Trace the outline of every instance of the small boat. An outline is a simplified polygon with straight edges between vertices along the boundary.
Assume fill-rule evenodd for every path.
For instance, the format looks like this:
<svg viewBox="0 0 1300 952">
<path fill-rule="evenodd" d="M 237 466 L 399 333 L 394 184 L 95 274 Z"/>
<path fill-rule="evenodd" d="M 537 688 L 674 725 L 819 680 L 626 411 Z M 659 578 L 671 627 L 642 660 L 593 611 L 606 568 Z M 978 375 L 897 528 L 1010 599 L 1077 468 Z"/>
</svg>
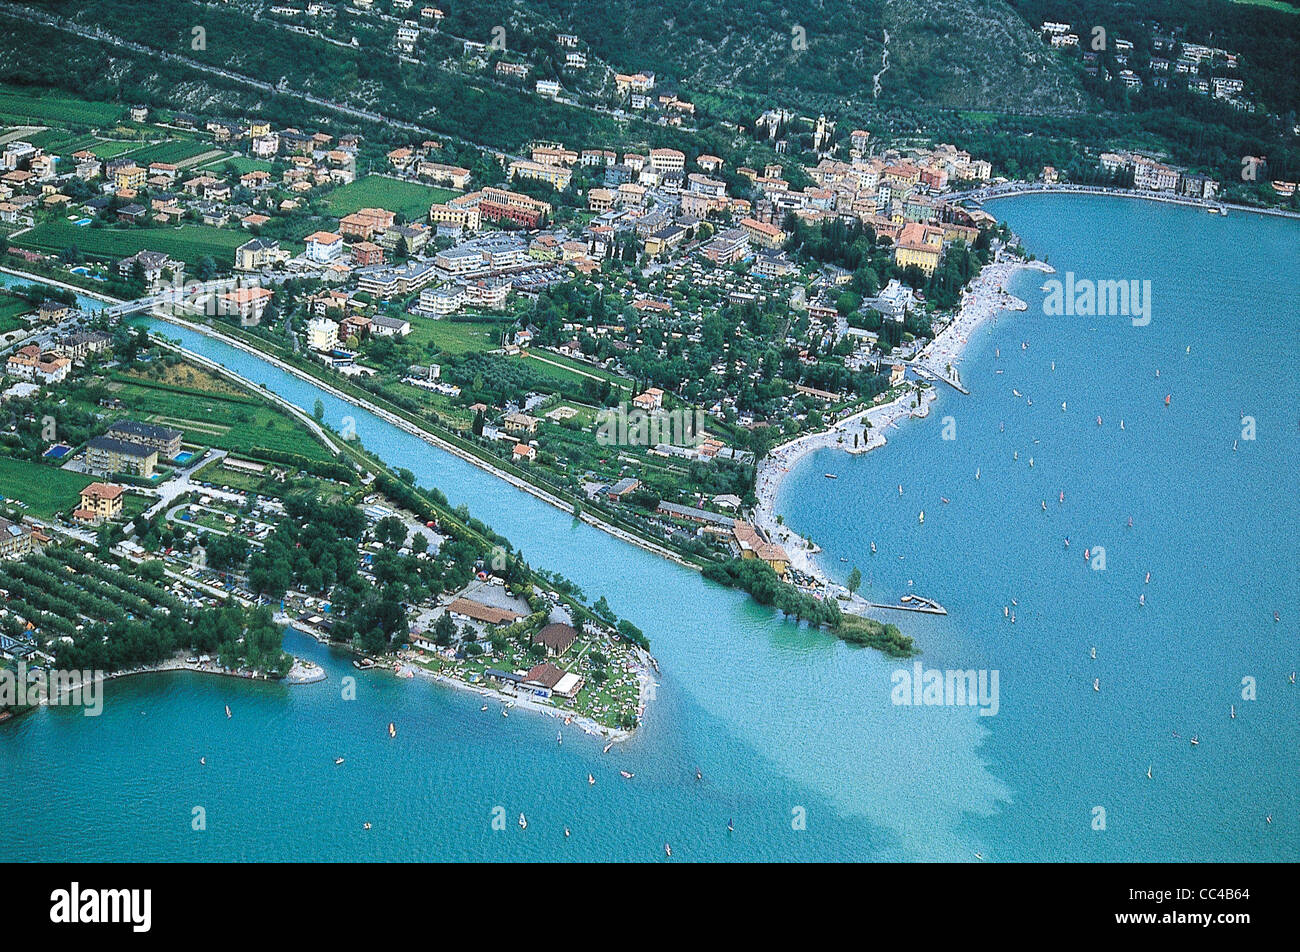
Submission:
<svg viewBox="0 0 1300 952">
<path fill-rule="evenodd" d="M 1013 625 L 1014 624 L 1016 619 L 1015 614 L 1013 611 L 1010 616 L 1010 621 Z"/>
<path fill-rule="evenodd" d="M 635 775 L 635 774 L 621 769 L 620 774 L 624 779 L 632 779 Z"/>
<path fill-rule="evenodd" d="M 1275 623 L 1280 622 L 1280 617 L 1279 613 L 1276 609 L 1273 614 L 1274 619 Z"/>
<path fill-rule="evenodd" d="M 611 740 L 603 749 L 603 753 L 608 753 L 613 746 L 613 742 Z"/>
<path fill-rule="evenodd" d="M 595 781 L 593 775 L 589 773 L 588 777 L 588 781 L 589 785 L 594 785 Z"/>
<path fill-rule="evenodd" d="M 1130 515 L 1127 522 L 1127 527 L 1132 529 L 1133 525 L 1133 521 L 1131 516 Z"/>
<path fill-rule="evenodd" d="M 1185 353 L 1190 356 L 1190 345 L 1187 345 L 1186 348 Z"/>
<path fill-rule="evenodd" d="M 1091 659 L 1096 660 L 1096 649 L 1094 645 L 1090 650 L 1090 655 Z"/>
<path fill-rule="evenodd" d="M 1235 720 L 1236 716 L 1235 709 L 1235 704 L 1230 705 L 1230 718 Z"/>
<path fill-rule="evenodd" d="M 228 719 L 232 717 L 232 713 L 229 705 L 225 705 L 225 714 Z"/>
<path fill-rule="evenodd" d="M 372 824 L 369 822 L 365 822 L 363 825 L 363 829 L 368 830 L 372 829 Z"/>
<path fill-rule="evenodd" d="M 941 496 L 941 501 L 945 504 L 949 504 L 950 500 L 946 497 Z"/>
<path fill-rule="evenodd" d="M 1054 373 L 1055 367 L 1055 363 L 1053 360 L 1051 363 L 1051 371 L 1053 371 Z"/>
<path fill-rule="evenodd" d="M 1014 461 L 1018 461 L 1018 451 L 1013 451 L 1013 459 Z"/>
<path fill-rule="evenodd" d="M 1062 401 L 1061 408 L 1064 413 L 1067 409 L 1067 405 L 1066 402 Z"/>
<path fill-rule="evenodd" d="M 1099 427 L 1103 425 L 1103 420 L 1102 418 L 1099 414 L 1096 419 L 1097 426 L 1099 426 Z"/>
<path fill-rule="evenodd" d="M 920 524 L 924 524 L 925 516 L 924 510 L 920 510 L 918 520 Z"/>
<path fill-rule="evenodd" d="M 1031 456 L 1029 460 L 1029 466 L 1032 468 L 1034 465 L 1034 458 Z"/>
<path fill-rule="evenodd" d="M 1199 736 L 1194 734 L 1190 741 L 1191 746 L 1199 746 Z"/>
<path fill-rule="evenodd" d="M 1045 500 L 1041 500 L 1041 507 L 1043 511 L 1046 511 L 1047 509 Z"/>
<path fill-rule="evenodd" d="M 1149 765 L 1146 775 L 1148 779 L 1152 779 L 1152 767 Z"/>
<path fill-rule="evenodd" d="M 849 560 L 845 557 L 839 557 L 839 561 L 847 563 L 846 562 Z"/>
<path fill-rule="evenodd" d="M 1013 395 L 1017 397 L 1018 398 L 1022 396 L 1023 396 L 1018 390 L 1018 389 L 1013 388 Z"/>
<path fill-rule="evenodd" d="M 1119 428 L 1124 431 L 1125 427 L 1124 420 L 1122 419 L 1121 419 Z"/>
<path fill-rule="evenodd" d="M 875 554 L 877 550 L 875 543 L 872 541 L 870 546 L 871 550 L 872 553 Z"/>
<path fill-rule="evenodd" d="M 487 706 L 486 704 L 481 706 L 480 711 L 485 713 L 488 709 L 488 704 Z"/>
<path fill-rule="evenodd" d="M 984 861 L 984 857 L 982 853 L 977 851 L 973 854 L 976 859 L 982 862 Z"/>
<path fill-rule="evenodd" d="M 566 826 L 564 829 L 564 837 L 569 838 L 571 834 L 570 829 Z"/>
<path fill-rule="evenodd" d="M 975 474 L 975 479 L 978 481 L 980 478 L 980 470 L 978 467 Z"/>
<path fill-rule="evenodd" d="M 836 479 L 839 477 L 835 474 L 829 473 L 824 473 L 824 478 L 831 479 Z"/>
<path fill-rule="evenodd" d="M 504 708 L 501 711 L 501 715 L 504 719 L 508 717 L 508 709 Z"/>
<path fill-rule="evenodd" d="M 1237 452 L 1238 450 L 1238 440 L 1234 440 L 1233 447 L 1232 446 L 1233 452 Z"/>
<path fill-rule="evenodd" d="M 204 766 L 206 766 L 206 758 L 201 756 L 200 760 L 200 764 Z"/>
<path fill-rule="evenodd" d="M 1094 691 L 1099 693 L 1100 689 L 1099 684 L 1099 678 L 1095 678 L 1093 685 Z"/>
<path fill-rule="evenodd" d="M 1064 500 L 1064 495 L 1063 490 L 1059 492 L 1058 502 L 1063 504 Z"/>
<path fill-rule="evenodd" d="M 527 821 L 525 815 L 521 812 L 519 816 L 518 823 L 522 831 L 527 829 Z"/>
<path fill-rule="evenodd" d="M 345 761 L 343 757 L 337 757 L 334 762 L 336 766 L 344 764 Z"/>
<path fill-rule="evenodd" d="M 1288 680 L 1290 684 L 1295 685 L 1296 683 L 1296 673 L 1294 670 L 1290 675 Z"/>
<path fill-rule="evenodd" d="M 898 491 L 900 498 L 903 494 L 903 488 L 902 484 L 899 484 L 898 489 Z"/>
<path fill-rule="evenodd" d="M 570 725 L 572 721 L 572 715 L 566 715 L 562 723 L 566 726 Z"/>
<path fill-rule="evenodd" d="M 1090 548 L 1085 548 L 1084 557 L 1085 561 L 1090 560 Z"/>
<path fill-rule="evenodd" d="M 390 738 L 395 738 L 396 732 L 395 723 L 391 722 L 388 726 L 388 730 Z"/>
<path fill-rule="evenodd" d="M 727 827 L 727 831 L 730 833 L 734 832 L 734 825 L 733 821 L 729 818 Z"/>
<path fill-rule="evenodd" d="M 1148 584 L 1150 583 L 1151 573 L 1148 571 L 1146 574 L 1144 584 Z"/>
<path fill-rule="evenodd" d="M 1171 394 L 1167 394 L 1167 395 L 1164 402 L 1165 406 L 1169 406 L 1171 401 Z"/>
<path fill-rule="evenodd" d="M 557 730 L 557 745 L 562 745 L 562 733 Z"/>
<path fill-rule="evenodd" d="M 670 845 L 667 843 L 665 843 L 664 848 L 666 857 L 671 859 L 672 853 Z"/>
<path fill-rule="evenodd" d="M 1031 398 L 1027 398 L 1027 406 L 1032 407 L 1032 400 Z"/>
<path fill-rule="evenodd" d="M 1145 606 L 1145 597 L 1144 593 L 1139 595 L 1139 602 L 1140 606 Z"/>
</svg>

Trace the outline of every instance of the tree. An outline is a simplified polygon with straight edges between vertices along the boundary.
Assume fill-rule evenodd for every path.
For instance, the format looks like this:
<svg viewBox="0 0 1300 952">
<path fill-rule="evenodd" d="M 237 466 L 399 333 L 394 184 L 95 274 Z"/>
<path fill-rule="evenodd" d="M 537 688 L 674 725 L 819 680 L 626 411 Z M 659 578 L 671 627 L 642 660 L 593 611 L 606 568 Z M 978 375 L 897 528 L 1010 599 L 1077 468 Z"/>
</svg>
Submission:
<svg viewBox="0 0 1300 952">
<path fill-rule="evenodd" d="M 859 568 L 856 565 L 852 570 L 846 583 L 846 587 L 851 594 L 855 594 L 860 586 L 862 581 L 862 576 Z"/>
<path fill-rule="evenodd" d="M 313 404 L 313 417 L 317 423 L 323 422 L 325 414 L 325 409 L 322 401 L 318 397 Z"/>
<path fill-rule="evenodd" d="M 455 635 L 456 627 L 448 613 L 444 612 L 435 623 L 433 630 L 435 643 L 441 646 L 445 647 L 450 645 Z"/>
</svg>

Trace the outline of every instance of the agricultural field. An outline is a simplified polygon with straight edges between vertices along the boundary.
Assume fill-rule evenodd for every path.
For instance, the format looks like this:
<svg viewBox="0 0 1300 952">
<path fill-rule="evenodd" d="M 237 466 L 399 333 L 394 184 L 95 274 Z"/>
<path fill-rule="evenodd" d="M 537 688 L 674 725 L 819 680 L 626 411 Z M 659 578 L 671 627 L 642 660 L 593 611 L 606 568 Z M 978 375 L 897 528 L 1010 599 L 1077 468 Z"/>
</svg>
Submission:
<svg viewBox="0 0 1300 952">
<path fill-rule="evenodd" d="M 191 140 L 175 140 L 148 145 L 129 154 L 130 159 L 138 165 L 145 166 L 155 162 L 179 164 L 210 152 L 216 151 L 210 143 L 199 142 Z"/>
<path fill-rule="evenodd" d="M 408 221 L 426 218 L 430 204 L 444 202 L 462 193 L 448 189 L 395 180 L 376 175 L 369 175 L 334 190 L 328 197 L 326 204 L 330 214 L 341 217 L 365 207 L 380 207 L 401 213 Z"/>
<path fill-rule="evenodd" d="M 273 164 L 265 160 L 227 153 L 225 155 L 203 163 L 196 168 L 200 169 L 222 171 L 228 165 L 234 168 L 241 175 L 254 171 L 272 171 Z"/>
<path fill-rule="evenodd" d="M 41 93 L 37 95 L 10 87 L 2 87 L 0 91 L 0 121 L 12 124 L 36 124 L 57 126 L 67 124 L 91 127 L 114 126 L 123 114 L 124 108 L 118 105 L 82 100 L 62 94 Z"/>
<path fill-rule="evenodd" d="M 119 140 L 100 140 L 91 147 L 91 151 L 101 160 L 107 160 L 117 158 L 126 154 L 139 147 L 139 142 Z"/>
<path fill-rule="evenodd" d="M 19 499 L 26 503 L 28 513 L 39 518 L 50 519 L 57 513 L 75 508 L 81 490 L 95 480 L 88 476 L 29 461 L 0 456 L 0 496 L 10 499 Z"/>
<path fill-rule="evenodd" d="M 256 455 L 261 451 L 289 453 L 320 461 L 332 461 L 332 455 L 296 420 L 252 396 L 238 396 L 160 386 L 151 381 L 140 380 L 132 382 L 115 381 L 115 394 L 127 408 L 122 415 L 183 430 L 185 442 Z"/>
<path fill-rule="evenodd" d="M 229 266 L 233 260 L 235 247 L 248 240 L 248 235 L 240 231 L 193 224 L 188 224 L 173 228 L 102 228 L 80 227 L 63 220 L 52 220 L 40 224 L 14 240 L 14 244 L 34 250 L 57 254 L 74 245 L 82 254 L 89 257 L 115 261 L 144 249 L 163 252 L 186 263 L 192 267 L 205 256 L 213 258 L 219 265 Z"/>
</svg>

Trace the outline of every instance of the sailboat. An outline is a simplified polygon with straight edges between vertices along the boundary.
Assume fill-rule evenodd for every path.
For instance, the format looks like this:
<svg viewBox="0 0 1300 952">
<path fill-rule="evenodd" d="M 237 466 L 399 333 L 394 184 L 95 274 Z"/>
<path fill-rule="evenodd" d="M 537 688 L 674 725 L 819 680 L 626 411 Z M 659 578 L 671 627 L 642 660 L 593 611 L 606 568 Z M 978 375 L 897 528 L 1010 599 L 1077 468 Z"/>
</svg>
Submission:
<svg viewBox="0 0 1300 952">
<path fill-rule="evenodd" d="M 1041 500 L 1041 505 L 1042 511 L 1046 511 L 1047 509 L 1045 500 Z"/>
<path fill-rule="evenodd" d="M 1139 595 L 1139 602 L 1140 606 L 1145 606 L 1145 597 L 1144 593 Z"/>
<path fill-rule="evenodd" d="M 564 829 L 564 837 L 569 838 L 571 834 L 570 829 L 566 826 Z"/>
<path fill-rule="evenodd" d="M 519 816 L 518 823 L 522 831 L 527 829 L 527 821 L 525 815 L 521 812 Z"/>
<path fill-rule="evenodd" d="M 229 705 L 225 705 L 225 713 L 228 719 L 232 717 L 232 713 Z"/>
<path fill-rule="evenodd" d="M 1167 394 L 1167 395 L 1164 402 L 1165 406 L 1169 406 L 1171 401 L 1171 394 Z"/>
<path fill-rule="evenodd" d="M 698 767 L 695 773 L 695 777 L 696 781 L 702 781 L 702 773 Z"/>
<path fill-rule="evenodd" d="M 557 730 L 557 745 L 562 745 L 562 733 Z"/>
<path fill-rule="evenodd" d="M 1100 689 L 1099 684 L 1099 678 L 1095 678 L 1093 686 L 1095 692 L 1099 693 Z"/>
<path fill-rule="evenodd" d="M 920 524 L 924 524 L 925 514 L 923 509 L 919 513 L 919 518 L 918 520 Z"/>
<path fill-rule="evenodd" d="M 978 481 L 980 478 L 980 470 L 978 467 L 975 474 L 975 479 Z"/>
<path fill-rule="evenodd" d="M 1122 419 L 1121 419 L 1119 428 L 1124 431 L 1125 427 L 1124 420 Z"/>
<path fill-rule="evenodd" d="M 666 842 L 664 846 L 665 853 L 667 858 L 672 858 L 672 853 L 670 845 Z"/>
<path fill-rule="evenodd" d="M 1151 576 L 1151 573 L 1148 571 L 1146 574 L 1144 584 L 1149 584 Z"/>
<path fill-rule="evenodd" d="M 1094 660 L 1096 659 L 1096 649 L 1094 645 L 1090 650 L 1090 658 Z"/>
<path fill-rule="evenodd" d="M 1066 402 L 1062 401 L 1061 408 L 1064 413 L 1067 409 L 1067 405 Z"/>
<path fill-rule="evenodd" d="M 875 543 L 872 540 L 870 547 L 872 554 L 875 554 L 877 550 Z"/>
<path fill-rule="evenodd" d="M 1004 618 L 1008 617 L 1009 615 L 1009 607 L 1004 605 Z"/>
<path fill-rule="evenodd" d="M 903 494 L 903 489 L 902 484 L 899 484 L 898 489 L 898 491 L 900 498 Z"/>
<path fill-rule="evenodd" d="M 1230 718 L 1235 720 L 1236 716 L 1235 709 L 1235 704 L 1230 705 Z"/>
<path fill-rule="evenodd" d="M 1029 466 L 1032 467 L 1034 466 L 1034 458 L 1031 456 L 1029 460 Z"/>
<path fill-rule="evenodd" d="M 1063 504 L 1064 500 L 1064 495 L 1063 490 L 1059 492 L 1058 502 Z"/>
<path fill-rule="evenodd" d="M 200 760 L 200 764 L 204 766 L 206 766 L 206 758 L 201 756 Z"/>
<path fill-rule="evenodd" d="M 395 723 L 391 722 L 388 726 L 388 731 L 391 738 L 395 738 L 396 732 Z"/>
<path fill-rule="evenodd" d="M 730 833 L 734 832 L 734 825 L 733 820 L 729 818 L 727 827 L 727 831 Z"/>
<path fill-rule="evenodd" d="M 1013 451 L 1013 460 L 1018 461 L 1018 451 Z"/>
<path fill-rule="evenodd" d="M 1152 767 L 1149 765 L 1146 775 L 1148 779 L 1152 779 Z"/>
<path fill-rule="evenodd" d="M 588 777 L 588 781 L 589 785 L 594 785 L 595 781 L 593 775 L 589 773 Z"/>
<path fill-rule="evenodd" d="M 1133 521 L 1131 515 L 1128 519 L 1127 525 L 1128 529 L 1133 527 Z"/>
</svg>

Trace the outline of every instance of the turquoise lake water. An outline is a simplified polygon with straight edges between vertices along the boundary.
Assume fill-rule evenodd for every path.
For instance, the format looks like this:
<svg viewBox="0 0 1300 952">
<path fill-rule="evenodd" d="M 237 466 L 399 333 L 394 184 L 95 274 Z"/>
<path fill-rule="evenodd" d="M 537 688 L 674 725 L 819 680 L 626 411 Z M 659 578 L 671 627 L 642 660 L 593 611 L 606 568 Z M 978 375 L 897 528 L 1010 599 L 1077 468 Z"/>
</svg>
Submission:
<svg viewBox="0 0 1300 952">
<path fill-rule="evenodd" d="M 353 670 L 345 658 L 291 631 L 285 647 L 326 666 L 328 683 L 292 688 L 183 674 L 140 677 L 110 684 L 102 717 L 49 709 L 0 727 L 0 800 L 15 812 L 0 858 L 26 860 L 660 859 L 668 841 L 676 858 L 703 860 L 1037 860 L 1286 860 L 1300 855 L 1300 688 L 1285 679 L 1300 663 L 1297 335 L 1300 330 L 1300 227 L 1295 222 L 1094 197 L 1036 196 L 990 204 L 1041 258 L 1080 277 L 1152 280 L 1152 323 L 1134 328 L 1128 318 L 1044 317 L 1040 273 L 1020 273 L 1010 286 L 1031 308 L 981 328 L 961 368 L 971 397 L 944 389 L 929 418 L 890 432 L 888 447 L 857 457 L 826 450 L 807 459 L 785 481 L 778 511 L 824 547 L 826 570 L 843 578 L 856 563 L 880 601 L 893 601 L 912 584 L 949 608 L 945 619 L 893 614 L 924 650 L 925 667 L 998 670 L 1000 693 L 996 717 L 965 707 L 894 706 L 889 699 L 897 663 L 781 620 L 739 595 L 596 530 L 242 352 L 163 323 L 155 326 L 309 410 L 319 396 L 332 426 L 351 416 L 363 443 L 505 533 L 533 564 L 558 569 L 647 631 L 663 675 L 642 730 L 606 756 L 597 740 L 569 730 L 557 746 L 555 720 L 518 711 L 506 720 L 472 693 Z M 1082 552 L 1104 546 L 1107 568 L 1093 571 Z M 358 677 L 358 700 L 340 699 L 343 676 Z M 1256 440 L 1241 440 L 1243 413 L 1256 419 Z M 1242 678 L 1256 678 L 1257 700 L 1242 700 Z M 191 830 L 193 808 L 206 810 L 207 830 Z M 505 831 L 491 829 L 495 807 L 508 818 Z M 940 439 L 949 416 L 957 439 Z M 1017 622 L 1002 617 L 1014 598 Z"/>
</svg>

